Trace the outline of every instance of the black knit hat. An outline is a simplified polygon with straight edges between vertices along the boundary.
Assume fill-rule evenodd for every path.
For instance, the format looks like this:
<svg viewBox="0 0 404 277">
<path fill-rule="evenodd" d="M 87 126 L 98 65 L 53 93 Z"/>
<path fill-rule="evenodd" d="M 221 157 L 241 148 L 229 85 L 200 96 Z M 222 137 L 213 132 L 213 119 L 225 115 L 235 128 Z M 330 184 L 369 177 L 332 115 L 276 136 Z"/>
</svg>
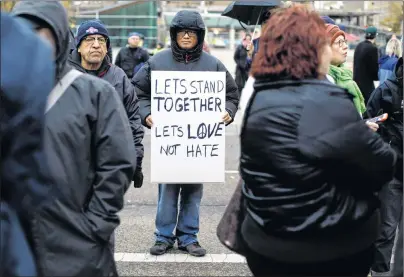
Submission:
<svg viewBox="0 0 404 277">
<path fill-rule="evenodd" d="M 81 42 L 86 36 L 91 35 L 96 35 L 96 34 L 104 36 L 107 40 L 107 50 L 110 46 L 109 35 L 107 30 L 104 25 L 100 21 L 96 20 L 90 20 L 82 23 L 79 27 L 77 32 L 76 41 L 76 48 L 79 48 Z"/>
</svg>

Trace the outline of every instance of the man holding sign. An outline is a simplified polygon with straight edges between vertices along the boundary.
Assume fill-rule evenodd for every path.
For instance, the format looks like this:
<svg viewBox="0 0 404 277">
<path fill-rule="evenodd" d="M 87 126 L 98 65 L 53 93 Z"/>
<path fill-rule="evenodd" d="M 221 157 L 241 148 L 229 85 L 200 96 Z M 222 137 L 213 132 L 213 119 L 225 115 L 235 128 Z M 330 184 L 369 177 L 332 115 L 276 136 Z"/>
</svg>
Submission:
<svg viewBox="0 0 404 277">
<path fill-rule="evenodd" d="M 224 182 L 224 127 L 233 121 L 238 108 L 239 94 L 234 80 L 220 60 L 202 51 L 205 34 L 205 25 L 200 14 L 194 11 L 179 11 L 173 19 L 170 27 L 171 49 L 163 50 L 152 57 L 132 79 L 139 101 L 140 109 L 139 111 L 143 125 L 152 129 L 152 150 L 151 154 L 152 168 L 152 181 L 159 182 L 159 193 L 156 221 L 156 244 L 149 250 L 152 255 L 161 255 L 167 252 L 177 240 L 179 249 L 185 251 L 194 256 L 204 256 L 207 252 L 198 244 L 197 235 L 199 228 L 199 209 L 202 196 L 202 182 Z M 178 211 L 178 197 L 181 196 L 179 214 Z"/>
</svg>

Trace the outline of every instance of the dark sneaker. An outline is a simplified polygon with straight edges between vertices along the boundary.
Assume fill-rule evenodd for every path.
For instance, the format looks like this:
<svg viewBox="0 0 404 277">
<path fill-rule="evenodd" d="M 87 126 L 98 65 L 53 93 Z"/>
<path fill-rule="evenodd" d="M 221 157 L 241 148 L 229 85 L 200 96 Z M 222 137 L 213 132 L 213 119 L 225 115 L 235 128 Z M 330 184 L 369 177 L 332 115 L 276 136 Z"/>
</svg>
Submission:
<svg viewBox="0 0 404 277">
<path fill-rule="evenodd" d="M 156 242 L 154 246 L 150 248 L 150 254 L 153 255 L 161 255 L 165 254 L 168 250 L 172 248 L 173 246 L 167 243 L 161 242 Z"/>
<path fill-rule="evenodd" d="M 179 247 L 179 250 L 185 251 L 189 253 L 191 255 L 197 257 L 201 257 L 206 255 L 206 250 L 199 245 L 200 244 L 196 242 L 196 243 L 191 244 L 184 247 Z"/>
</svg>

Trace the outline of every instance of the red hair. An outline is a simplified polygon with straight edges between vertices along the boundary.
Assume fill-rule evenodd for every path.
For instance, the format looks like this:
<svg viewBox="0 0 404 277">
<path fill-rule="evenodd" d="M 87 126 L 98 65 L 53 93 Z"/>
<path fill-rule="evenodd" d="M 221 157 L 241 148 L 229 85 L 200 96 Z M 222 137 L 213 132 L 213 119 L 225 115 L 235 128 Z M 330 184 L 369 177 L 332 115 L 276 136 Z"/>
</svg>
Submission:
<svg viewBox="0 0 404 277">
<path fill-rule="evenodd" d="M 326 34 L 326 30 L 324 22 L 316 12 L 311 11 L 301 4 L 296 4 L 289 8 L 280 9 L 273 13 L 266 24 L 260 38 L 258 52 L 254 58 L 251 71 L 253 77 L 257 79 L 263 78 L 276 79 L 296 79 L 317 78 L 319 75 L 318 70 L 320 63 L 320 57 L 325 46 L 329 43 Z"/>
</svg>

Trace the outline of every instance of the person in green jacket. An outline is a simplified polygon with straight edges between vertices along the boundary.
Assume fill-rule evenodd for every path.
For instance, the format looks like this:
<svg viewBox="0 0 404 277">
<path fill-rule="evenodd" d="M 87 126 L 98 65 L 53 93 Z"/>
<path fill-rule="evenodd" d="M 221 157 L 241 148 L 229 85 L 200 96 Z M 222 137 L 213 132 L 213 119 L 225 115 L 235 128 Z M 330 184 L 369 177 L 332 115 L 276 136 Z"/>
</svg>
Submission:
<svg viewBox="0 0 404 277">
<path fill-rule="evenodd" d="M 152 54 L 153 56 L 159 52 L 163 50 L 164 50 L 164 44 L 161 42 L 159 42 L 156 47 L 156 48 L 152 50 Z"/>
<path fill-rule="evenodd" d="M 366 110 L 366 106 L 364 98 L 357 84 L 353 79 L 353 75 L 352 71 L 344 66 L 345 61 L 346 62 L 348 51 L 348 47 L 345 32 L 340 29 L 337 25 L 330 24 L 326 24 L 326 30 L 327 34 L 330 38 L 331 47 L 332 51 L 332 58 L 329 70 L 327 77 L 329 81 L 347 90 L 348 93 L 352 95 L 353 99 L 353 103 L 359 114 L 360 114 L 362 117 Z M 371 129 L 375 131 L 378 129 L 378 124 L 370 122 L 366 122 Z"/>
</svg>

